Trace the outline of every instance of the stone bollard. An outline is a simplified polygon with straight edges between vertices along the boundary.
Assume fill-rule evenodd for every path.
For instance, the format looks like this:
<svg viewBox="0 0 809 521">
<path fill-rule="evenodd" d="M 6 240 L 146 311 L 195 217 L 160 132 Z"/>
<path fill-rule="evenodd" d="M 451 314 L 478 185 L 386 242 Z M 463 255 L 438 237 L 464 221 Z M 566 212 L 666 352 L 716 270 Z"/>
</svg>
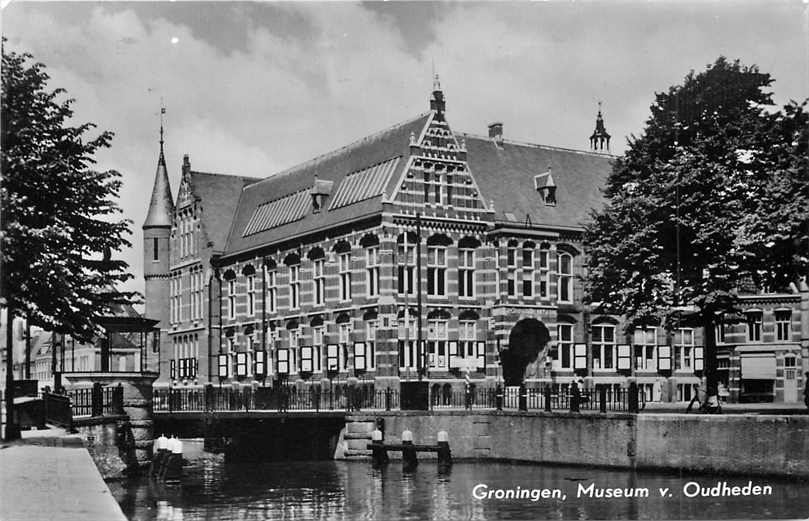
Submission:
<svg viewBox="0 0 809 521">
<path fill-rule="evenodd" d="M 439 472 L 446 471 L 452 464 L 452 459 L 450 445 L 449 447 L 448 435 L 446 431 L 439 431 L 437 434 L 438 447 L 437 456 L 438 456 Z"/>
<path fill-rule="evenodd" d="M 182 478 L 183 452 L 183 446 L 182 441 L 173 436 L 169 442 L 170 453 L 168 458 L 164 480 L 177 481 Z"/>
<path fill-rule="evenodd" d="M 383 466 L 389 462 L 389 458 L 383 442 L 383 434 L 381 430 L 377 429 L 371 432 L 372 446 L 372 465 L 375 469 Z"/>
<path fill-rule="evenodd" d="M 403 447 L 402 451 L 403 465 L 403 470 L 406 472 L 411 472 L 415 470 L 418 464 L 417 453 L 414 445 L 413 444 L 413 435 L 411 431 L 405 430 L 402 434 L 402 443 Z"/>
</svg>

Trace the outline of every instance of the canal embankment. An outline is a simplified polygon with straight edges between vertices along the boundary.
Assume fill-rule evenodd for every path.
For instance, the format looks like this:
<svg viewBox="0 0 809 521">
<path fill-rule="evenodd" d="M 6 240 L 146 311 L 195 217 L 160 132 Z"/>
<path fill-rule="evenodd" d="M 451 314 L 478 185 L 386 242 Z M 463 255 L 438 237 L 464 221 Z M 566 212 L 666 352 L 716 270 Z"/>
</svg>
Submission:
<svg viewBox="0 0 809 521">
<path fill-rule="evenodd" d="M 64 521 L 125 521 L 126 517 L 102 478 L 81 437 L 60 435 L 38 437 L 35 431 L 30 438 L 1 446 L 0 455 L 0 519 L 7 521 L 57 520 Z"/>
<path fill-rule="evenodd" d="M 381 417 L 386 442 L 400 443 L 403 430 L 412 431 L 415 443 L 435 444 L 438 431 L 448 432 L 453 457 L 458 459 L 503 460 L 534 463 L 599 466 L 635 469 L 647 469 L 809 478 L 809 416 L 787 415 L 754 415 L 729 414 L 713 416 L 677 414 L 632 414 L 618 413 L 596 414 L 498 411 L 477 414 L 466 411 L 398 411 L 348 415 L 345 433 L 355 432 L 360 424 L 364 429 Z M 365 442 L 361 437 L 348 435 L 337 452 L 355 449 Z"/>
</svg>

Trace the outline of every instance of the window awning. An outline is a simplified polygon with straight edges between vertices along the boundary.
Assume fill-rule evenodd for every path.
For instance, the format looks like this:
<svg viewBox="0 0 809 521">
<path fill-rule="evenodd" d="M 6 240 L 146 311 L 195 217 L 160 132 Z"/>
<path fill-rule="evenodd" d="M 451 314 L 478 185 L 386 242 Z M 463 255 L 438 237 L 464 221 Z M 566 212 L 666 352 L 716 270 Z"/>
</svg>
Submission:
<svg viewBox="0 0 809 521">
<path fill-rule="evenodd" d="M 776 378 L 776 363 L 774 354 L 745 354 L 741 356 L 741 378 L 746 380 L 755 379 L 763 379 L 772 380 Z"/>
</svg>

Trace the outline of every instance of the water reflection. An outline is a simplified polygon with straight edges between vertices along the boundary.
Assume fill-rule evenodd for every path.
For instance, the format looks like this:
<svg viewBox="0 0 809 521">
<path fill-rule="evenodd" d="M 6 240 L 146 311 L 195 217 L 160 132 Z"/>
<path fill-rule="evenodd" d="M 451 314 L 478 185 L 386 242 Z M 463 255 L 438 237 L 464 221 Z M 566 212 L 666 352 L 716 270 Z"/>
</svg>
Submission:
<svg viewBox="0 0 809 521">
<path fill-rule="evenodd" d="M 809 501 L 804 494 L 806 483 L 766 480 L 774 487 L 771 497 L 686 498 L 681 495 L 682 485 L 693 479 L 711 487 L 719 478 L 713 477 L 580 468 L 457 462 L 449 473 L 439 473 L 435 462 L 423 461 L 414 473 L 403 473 L 401 464 L 395 462 L 382 469 L 372 469 L 369 463 L 347 463 L 326 461 L 226 465 L 220 456 L 204 455 L 185 468 L 185 478 L 180 485 L 159 485 L 146 479 L 110 483 L 110 487 L 129 519 L 139 521 L 261 520 L 270 519 L 299 520 L 411 519 L 470 520 L 510 519 L 658 519 L 807 518 Z M 470 492 L 480 482 L 493 489 L 561 488 L 567 495 L 567 499 L 475 500 Z M 577 486 L 592 484 L 603 487 L 649 487 L 651 497 L 626 499 L 576 498 Z M 659 487 L 669 488 L 676 493 L 670 498 L 661 498 L 657 491 Z M 731 486 L 747 484 L 746 478 L 725 478 Z"/>
</svg>

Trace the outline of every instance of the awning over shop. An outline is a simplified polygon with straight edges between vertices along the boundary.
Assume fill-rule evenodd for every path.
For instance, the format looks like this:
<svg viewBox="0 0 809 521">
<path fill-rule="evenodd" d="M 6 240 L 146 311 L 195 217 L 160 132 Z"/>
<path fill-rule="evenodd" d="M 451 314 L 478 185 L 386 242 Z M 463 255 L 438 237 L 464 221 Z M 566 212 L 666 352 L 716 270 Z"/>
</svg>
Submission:
<svg viewBox="0 0 809 521">
<path fill-rule="evenodd" d="M 776 363 L 774 354 L 743 354 L 741 357 L 741 378 L 745 380 L 759 379 L 764 380 L 774 380 L 776 377 Z"/>
</svg>

